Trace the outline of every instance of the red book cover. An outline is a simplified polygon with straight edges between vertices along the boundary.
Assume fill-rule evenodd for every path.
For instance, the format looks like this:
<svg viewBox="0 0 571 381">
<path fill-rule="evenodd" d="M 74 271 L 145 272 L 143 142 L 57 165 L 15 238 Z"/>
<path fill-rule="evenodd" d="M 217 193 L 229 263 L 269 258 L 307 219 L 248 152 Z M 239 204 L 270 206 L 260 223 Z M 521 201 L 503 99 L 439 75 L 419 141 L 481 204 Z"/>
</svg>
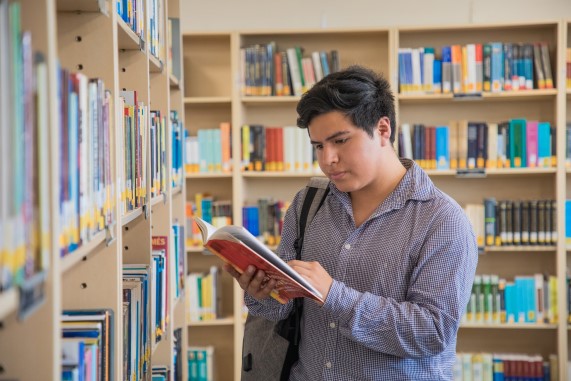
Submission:
<svg viewBox="0 0 571 381">
<path fill-rule="evenodd" d="M 164 250 L 165 264 L 165 282 L 166 286 L 165 301 L 165 312 L 166 324 L 168 324 L 170 318 L 168 313 L 169 309 L 169 302 L 170 294 L 169 290 L 170 286 L 170 279 L 169 275 L 170 271 L 170 254 L 168 248 L 168 236 L 152 236 L 152 251 L 160 251 Z"/>
<path fill-rule="evenodd" d="M 323 303 L 322 295 L 277 255 L 268 248 L 248 231 L 242 227 L 232 225 L 216 228 L 198 217 L 194 217 L 203 235 L 204 246 L 224 261 L 232 265 L 239 273 L 243 273 L 250 264 L 265 272 L 268 278 L 277 280 L 276 288 L 272 291 L 271 296 L 283 304 L 293 298 L 300 297 L 307 297 Z"/>
</svg>

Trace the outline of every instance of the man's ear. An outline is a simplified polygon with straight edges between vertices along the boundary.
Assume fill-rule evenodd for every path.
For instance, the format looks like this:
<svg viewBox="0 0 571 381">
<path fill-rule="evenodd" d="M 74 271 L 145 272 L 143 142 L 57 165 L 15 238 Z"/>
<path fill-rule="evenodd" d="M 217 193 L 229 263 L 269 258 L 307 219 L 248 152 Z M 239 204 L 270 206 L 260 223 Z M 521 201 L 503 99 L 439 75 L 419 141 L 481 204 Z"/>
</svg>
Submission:
<svg viewBox="0 0 571 381">
<path fill-rule="evenodd" d="M 381 137 L 381 145 L 384 146 L 388 144 L 388 145 L 392 145 L 390 142 L 391 130 L 390 119 L 387 117 L 381 117 L 378 122 L 377 125 L 377 134 L 378 132 L 380 139 Z"/>
</svg>

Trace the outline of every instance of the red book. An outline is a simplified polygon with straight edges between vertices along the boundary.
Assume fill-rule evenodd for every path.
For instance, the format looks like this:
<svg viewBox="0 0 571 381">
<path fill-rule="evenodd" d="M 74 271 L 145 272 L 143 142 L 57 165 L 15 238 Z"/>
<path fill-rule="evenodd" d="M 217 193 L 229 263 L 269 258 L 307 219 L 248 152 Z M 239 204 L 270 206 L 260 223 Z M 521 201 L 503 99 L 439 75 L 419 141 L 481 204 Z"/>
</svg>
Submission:
<svg viewBox="0 0 571 381">
<path fill-rule="evenodd" d="M 308 282 L 295 271 L 276 254 L 255 237 L 247 230 L 240 226 L 228 225 L 220 228 L 216 228 L 200 218 L 193 217 L 202 232 L 204 247 L 234 267 L 239 273 L 243 273 L 250 265 L 265 272 L 267 279 L 273 279 L 277 280 L 276 287 L 270 295 L 283 304 L 296 297 L 305 297 L 324 302 L 322 295 Z"/>
</svg>

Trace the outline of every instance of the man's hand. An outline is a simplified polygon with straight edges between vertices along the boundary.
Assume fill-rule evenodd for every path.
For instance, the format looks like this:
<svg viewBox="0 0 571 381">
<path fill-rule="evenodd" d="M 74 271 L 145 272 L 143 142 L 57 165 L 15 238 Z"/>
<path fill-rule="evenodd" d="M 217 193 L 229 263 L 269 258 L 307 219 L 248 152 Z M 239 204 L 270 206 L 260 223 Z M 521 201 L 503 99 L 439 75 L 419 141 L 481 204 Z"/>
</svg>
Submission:
<svg viewBox="0 0 571 381">
<path fill-rule="evenodd" d="M 309 262 L 297 260 L 288 261 L 288 264 L 322 294 L 323 300 L 326 300 L 328 294 L 332 284 L 333 280 L 326 270 L 322 267 L 320 263 L 315 261 Z"/>
<path fill-rule="evenodd" d="M 271 292 L 275 287 L 276 283 L 275 279 L 269 279 L 262 270 L 257 270 L 254 266 L 250 266 L 241 274 L 226 262 L 223 267 L 229 274 L 237 280 L 241 288 L 247 292 L 251 296 L 258 300 L 262 300 L 268 298 Z"/>
</svg>

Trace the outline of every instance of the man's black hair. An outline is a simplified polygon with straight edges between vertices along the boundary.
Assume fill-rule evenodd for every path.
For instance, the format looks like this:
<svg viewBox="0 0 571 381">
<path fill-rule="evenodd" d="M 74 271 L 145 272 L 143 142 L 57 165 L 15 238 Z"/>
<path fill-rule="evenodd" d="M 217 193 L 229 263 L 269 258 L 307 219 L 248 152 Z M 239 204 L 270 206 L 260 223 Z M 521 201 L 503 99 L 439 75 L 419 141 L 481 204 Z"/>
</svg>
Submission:
<svg viewBox="0 0 571 381">
<path fill-rule="evenodd" d="M 389 117 L 391 129 L 390 142 L 394 142 L 396 128 L 394 98 L 388 81 L 382 76 L 369 69 L 362 66 L 354 65 L 340 71 L 329 74 L 317 83 L 302 96 L 297 106 L 298 119 L 296 124 L 302 128 L 308 128 L 313 118 L 332 111 L 338 111 L 348 117 L 355 126 L 364 130 L 371 138 L 378 122 L 383 117 Z"/>
</svg>

